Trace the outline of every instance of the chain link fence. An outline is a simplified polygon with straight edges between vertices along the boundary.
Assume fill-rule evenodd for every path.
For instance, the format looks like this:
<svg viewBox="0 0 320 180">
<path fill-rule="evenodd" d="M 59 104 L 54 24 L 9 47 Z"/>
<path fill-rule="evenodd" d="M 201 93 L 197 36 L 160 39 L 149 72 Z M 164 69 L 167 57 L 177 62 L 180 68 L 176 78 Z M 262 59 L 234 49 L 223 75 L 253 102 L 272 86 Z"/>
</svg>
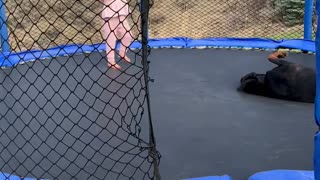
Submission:
<svg viewBox="0 0 320 180">
<path fill-rule="evenodd" d="M 7 0 L 2 2 L 5 7 L 6 23 L 8 29 L 9 43 L 11 47 L 11 57 L 1 56 L 0 83 L 0 178 L 23 178 L 27 177 L 41 179 L 74 179 L 143 180 L 154 179 L 158 164 L 159 155 L 155 148 L 151 119 L 148 115 L 150 108 L 148 92 L 148 71 L 147 56 L 148 50 L 143 37 L 147 30 L 142 28 L 143 22 L 147 22 L 148 1 L 141 2 L 133 0 L 124 3 L 120 0 Z M 103 49 L 97 47 L 91 52 L 83 52 L 81 48 L 86 44 L 92 45 L 96 43 L 106 45 Z M 134 42 L 141 42 L 143 48 L 133 49 L 127 49 Z M 42 50 L 39 55 L 46 54 L 45 58 L 32 57 L 35 52 L 25 50 Z M 72 44 L 74 49 L 63 56 L 54 56 L 62 52 L 66 52 Z M 55 53 L 50 54 L 46 49 L 54 47 Z M 131 10 L 125 14 L 120 10 L 127 7 Z M 116 49 L 116 41 L 120 47 Z M 106 11 L 106 17 L 101 15 Z M 17 56 L 14 52 L 20 52 Z"/>
<path fill-rule="evenodd" d="M 290 39 L 303 38 L 304 30 L 303 24 L 304 16 L 304 0 L 250 0 L 246 1 L 240 0 L 159 0 L 154 2 L 150 16 L 150 38 L 179 37 L 201 38 L 216 37 L 225 37 L 248 38 L 256 37 L 261 38 L 284 39 Z M 313 24 L 315 28 L 315 15 L 314 13 Z"/>
</svg>

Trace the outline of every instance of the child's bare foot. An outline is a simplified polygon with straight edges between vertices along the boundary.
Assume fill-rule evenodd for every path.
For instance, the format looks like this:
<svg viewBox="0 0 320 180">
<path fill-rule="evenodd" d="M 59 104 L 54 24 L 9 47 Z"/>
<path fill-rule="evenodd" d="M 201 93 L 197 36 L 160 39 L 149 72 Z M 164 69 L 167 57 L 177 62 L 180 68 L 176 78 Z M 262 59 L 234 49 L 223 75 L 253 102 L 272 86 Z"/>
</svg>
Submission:
<svg viewBox="0 0 320 180">
<path fill-rule="evenodd" d="M 127 56 L 126 55 L 122 56 L 119 56 L 127 62 L 127 63 L 131 63 L 131 59 Z"/>
<path fill-rule="evenodd" d="M 122 67 L 114 62 L 108 62 L 108 67 L 119 70 L 122 69 L 120 68 Z"/>
<path fill-rule="evenodd" d="M 131 59 L 127 56 L 125 56 L 124 60 L 129 63 L 131 63 Z"/>
</svg>

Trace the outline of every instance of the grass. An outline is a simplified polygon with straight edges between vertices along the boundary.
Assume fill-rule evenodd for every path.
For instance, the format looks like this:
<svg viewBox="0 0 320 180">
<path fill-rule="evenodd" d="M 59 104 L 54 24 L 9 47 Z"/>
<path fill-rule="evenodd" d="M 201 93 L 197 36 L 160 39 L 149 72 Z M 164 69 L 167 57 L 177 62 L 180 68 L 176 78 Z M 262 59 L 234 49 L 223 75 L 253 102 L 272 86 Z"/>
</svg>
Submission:
<svg viewBox="0 0 320 180">
<path fill-rule="evenodd" d="M 282 32 L 279 33 L 266 36 L 264 37 L 267 38 L 274 39 L 276 40 L 283 39 L 284 36 L 287 39 L 303 39 L 304 37 L 304 31 L 300 29 L 297 30 L 290 30 Z M 312 39 L 315 40 L 315 33 L 312 34 Z"/>
<path fill-rule="evenodd" d="M 295 30 L 284 32 L 279 33 L 266 36 L 266 38 L 275 39 L 275 40 L 282 39 L 282 37 L 284 37 L 290 39 L 303 39 L 304 34 L 302 30 L 298 29 L 300 30 Z"/>
</svg>

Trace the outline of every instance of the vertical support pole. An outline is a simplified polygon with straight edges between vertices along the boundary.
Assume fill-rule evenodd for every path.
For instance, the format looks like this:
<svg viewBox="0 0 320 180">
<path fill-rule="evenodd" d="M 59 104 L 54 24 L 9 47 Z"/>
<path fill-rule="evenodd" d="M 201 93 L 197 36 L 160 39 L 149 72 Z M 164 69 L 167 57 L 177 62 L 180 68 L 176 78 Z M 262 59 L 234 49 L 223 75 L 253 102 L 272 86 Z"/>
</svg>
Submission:
<svg viewBox="0 0 320 180">
<path fill-rule="evenodd" d="M 313 0 L 305 0 L 304 15 L 304 40 L 312 40 L 312 23 L 313 7 Z"/>
<path fill-rule="evenodd" d="M 143 9 L 142 5 L 143 7 L 142 2 L 144 0 L 138 0 L 138 2 L 140 6 L 139 5 L 140 9 L 140 11 L 141 17 L 142 18 L 142 12 L 143 14 L 142 7 Z M 148 35 L 148 31 L 146 33 L 145 31 L 145 36 L 148 40 L 149 39 Z M 149 30 L 148 23 L 147 21 L 145 25 L 147 29 L 148 30 Z M 141 23 L 141 30 L 143 28 L 143 24 Z M 141 20 L 142 23 L 142 19 Z M 149 4 L 149 1 L 148 2 Z"/>
<path fill-rule="evenodd" d="M 155 179 L 156 180 L 161 180 L 158 164 L 159 159 L 158 154 L 156 148 L 156 142 L 154 133 L 152 120 L 150 103 L 149 82 L 149 63 L 147 58 L 148 56 L 148 20 L 150 4 L 149 0 L 141 0 L 140 10 L 141 18 L 142 41 L 142 60 L 144 76 L 145 85 L 145 89 L 148 115 L 149 123 L 149 155 L 152 157 L 153 161 L 153 168 Z"/>
<path fill-rule="evenodd" d="M 1 0 L 0 3 L 0 32 L 1 38 L 0 36 L 1 42 L 1 48 L 2 52 L 9 52 L 10 50 L 9 39 L 7 26 L 6 21 L 6 16 L 5 11 L 6 13 L 4 0 Z"/>
<path fill-rule="evenodd" d="M 313 159 L 314 171 L 315 177 L 314 175 L 315 180 L 320 180 L 320 72 L 320 29 L 318 28 L 317 28 L 316 32 L 315 46 L 316 48 L 316 93 L 314 109 L 314 115 L 316 124 L 318 128 L 318 129 L 315 134 L 314 139 L 314 148 Z M 320 21 L 319 23 L 320 17 L 320 0 L 316 0 L 316 10 L 317 26 L 320 27 Z"/>
</svg>

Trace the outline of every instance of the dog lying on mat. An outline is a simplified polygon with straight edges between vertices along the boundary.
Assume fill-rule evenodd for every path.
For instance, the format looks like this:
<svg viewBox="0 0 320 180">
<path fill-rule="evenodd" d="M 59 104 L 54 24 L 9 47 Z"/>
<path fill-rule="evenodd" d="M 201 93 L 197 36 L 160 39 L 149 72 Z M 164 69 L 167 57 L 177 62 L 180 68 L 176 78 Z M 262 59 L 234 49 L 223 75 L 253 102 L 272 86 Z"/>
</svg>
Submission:
<svg viewBox="0 0 320 180">
<path fill-rule="evenodd" d="M 259 74 L 252 72 L 248 74 L 241 78 L 239 90 L 247 93 L 286 100 L 303 102 L 314 103 L 314 100 L 316 92 L 316 75 L 315 70 L 303 66 L 299 64 L 293 63 L 282 59 L 287 56 L 287 52 L 275 52 L 268 56 L 268 60 L 278 66 L 271 70 L 266 72 L 266 74 Z"/>
</svg>

